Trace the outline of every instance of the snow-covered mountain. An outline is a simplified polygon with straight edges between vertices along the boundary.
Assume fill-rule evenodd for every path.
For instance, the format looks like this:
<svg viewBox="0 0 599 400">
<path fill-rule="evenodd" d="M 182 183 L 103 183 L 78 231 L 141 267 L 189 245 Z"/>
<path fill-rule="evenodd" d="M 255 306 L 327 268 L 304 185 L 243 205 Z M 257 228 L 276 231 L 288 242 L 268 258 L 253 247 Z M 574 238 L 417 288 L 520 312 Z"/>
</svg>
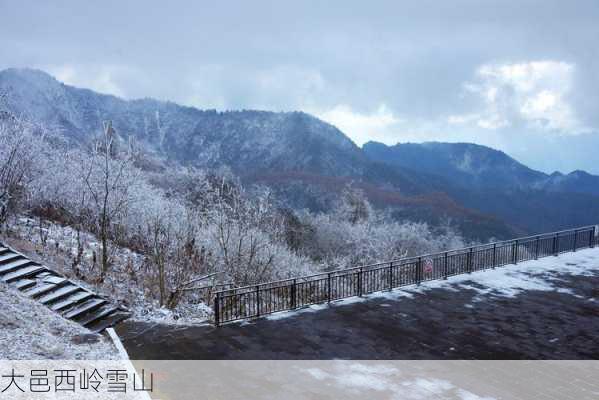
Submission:
<svg viewBox="0 0 599 400">
<path fill-rule="evenodd" d="M 83 140 L 100 129 L 104 120 L 112 120 L 117 133 L 122 137 L 134 137 L 155 151 L 180 161 L 202 166 L 228 165 L 238 172 L 247 170 L 248 163 L 258 170 L 271 168 L 298 169 L 345 175 L 359 174 L 363 172 L 365 159 L 360 149 L 335 127 L 304 113 L 278 113 L 254 111 L 237 111 L 227 112 L 205 111 L 150 99 L 127 101 L 112 96 L 98 94 L 89 90 L 75 88 L 61 83 L 41 71 L 9 69 L 0 73 L 0 87 L 8 90 L 11 105 L 14 111 L 24 112 L 31 118 L 52 127 L 56 127 L 72 138 Z"/>
<path fill-rule="evenodd" d="M 370 144 L 361 149 L 337 128 L 308 114 L 300 112 L 235 111 L 223 112 L 198 109 L 150 99 L 126 100 L 63 84 L 42 71 L 26 69 L 9 69 L 0 72 L 0 92 L 7 92 L 7 105 L 12 111 L 64 134 L 75 142 L 86 142 L 101 130 L 103 120 L 111 120 L 118 136 L 125 142 L 133 140 L 166 165 L 173 163 L 208 168 L 227 166 L 245 181 L 269 185 L 291 207 L 300 208 L 325 209 L 339 191 L 350 181 L 363 189 L 375 205 L 390 208 L 397 217 L 436 223 L 449 218 L 471 237 L 507 237 L 518 233 L 580 225 L 599 218 L 596 198 L 579 197 L 579 211 L 571 212 L 566 204 L 556 204 L 547 189 L 558 190 L 563 184 L 531 186 L 531 182 L 541 182 L 544 174 L 531 170 L 500 152 L 467 143 L 453 149 L 444 144 L 410 145 L 407 151 Z M 523 219 L 512 212 L 513 206 L 523 201 L 522 196 L 508 193 L 500 205 L 492 199 L 494 192 L 484 189 L 490 187 L 509 187 L 519 190 L 533 190 L 542 194 L 540 202 L 551 206 L 549 214 L 537 212 L 535 207 L 526 206 L 522 212 L 532 214 Z M 550 182 L 556 182 L 564 177 L 553 177 Z M 567 218 L 556 218 L 563 213 Z"/>
<path fill-rule="evenodd" d="M 431 191 L 432 182 L 422 183 L 411 174 L 371 162 L 359 147 L 335 127 L 303 112 L 231 111 L 226 112 L 208 111 L 150 99 L 128 101 L 63 84 L 44 72 L 26 69 L 9 69 L 0 72 L 0 89 L 8 92 L 9 107 L 15 112 L 23 113 L 33 120 L 63 132 L 67 136 L 78 141 L 84 141 L 100 131 L 103 121 L 111 119 L 118 135 L 124 140 L 131 138 L 144 144 L 145 148 L 166 159 L 199 167 L 212 168 L 226 165 L 242 177 L 285 172 L 298 172 L 329 176 L 362 178 L 399 189 L 406 194 L 420 194 Z"/>
<path fill-rule="evenodd" d="M 406 168 L 418 169 L 431 174 L 442 176 L 464 186 L 483 189 L 496 188 L 530 187 L 537 182 L 545 178 L 545 174 L 531 169 L 522 164 L 500 151 L 484 146 L 468 143 L 442 143 L 438 142 L 412 143 L 403 143 L 391 146 L 376 142 L 368 142 L 362 147 L 369 157 L 389 164 Z"/>
<path fill-rule="evenodd" d="M 375 142 L 368 142 L 363 147 L 364 152 L 371 158 L 399 168 L 409 168 L 442 177 L 451 183 L 446 191 L 462 205 L 493 215 L 498 215 L 504 220 L 529 232 L 557 229 L 564 227 L 597 223 L 599 219 L 599 177 L 579 170 L 566 175 L 557 172 L 550 175 L 532 169 L 518 162 L 503 152 L 484 146 L 468 143 L 408 143 L 389 146 Z"/>
<path fill-rule="evenodd" d="M 559 172 L 555 172 L 539 182 L 539 186 L 547 190 L 554 191 L 564 192 L 587 193 L 597 195 L 599 196 L 599 176 L 590 174 L 584 171 L 577 170 L 567 174 L 563 174 Z"/>
<path fill-rule="evenodd" d="M 436 142 L 414 143 L 402 143 L 392 146 L 376 142 L 368 142 L 362 147 L 368 157 L 391 165 L 418 170 L 443 177 L 466 188 L 473 188 L 478 190 L 499 189 L 537 189 L 555 192 L 569 192 L 599 195 L 599 176 L 595 176 L 582 171 L 575 171 L 569 174 L 563 174 L 556 172 L 550 175 L 530 168 L 517 161 L 503 152 L 485 146 L 468 143 L 448 143 Z"/>
</svg>

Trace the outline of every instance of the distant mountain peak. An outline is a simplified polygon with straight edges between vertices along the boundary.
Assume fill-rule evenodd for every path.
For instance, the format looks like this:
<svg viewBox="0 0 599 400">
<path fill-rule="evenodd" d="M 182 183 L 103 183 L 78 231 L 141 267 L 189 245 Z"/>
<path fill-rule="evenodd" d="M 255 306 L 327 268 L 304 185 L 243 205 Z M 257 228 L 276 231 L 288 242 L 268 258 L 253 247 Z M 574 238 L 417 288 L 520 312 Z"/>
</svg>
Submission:
<svg viewBox="0 0 599 400">
<path fill-rule="evenodd" d="M 499 187 L 514 187 L 527 186 L 545 177 L 543 173 L 531 169 L 513 159 L 503 152 L 481 145 L 466 143 L 424 142 L 426 143 L 399 143 L 393 146 L 388 146 L 378 143 L 368 143 L 363 146 L 364 151 L 372 159 L 376 159 L 394 165 L 414 169 L 441 176 L 466 186 L 472 186 L 484 188 Z"/>
<path fill-rule="evenodd" d="M 50 74 L 38 69 L 28 68 L 8 68 L 0 71 L 0 79 L 9 80 L 23 80 L 27 81 L 31 83 L 40 84 L 63 84 Z"/>
<path fill-rule="evenodd" d="M 587 177 L 592 176 L 592 175 L 582 170 L 574 170 L 568 174 L 569 176 L 578 177 Z"/>
<path fill-rule="evenodd" d="M 599 194 L 599 178 L 581 170 L 577 170 L 565 175 L 557 171 L 549 175 L 531 169 L 520 163 L 503 152 L 486 146 L 469 143 L 445 143 L 441 142 L 409 143 L 399 143 L 393 146 L 387 146 L 381 143 L 369 142 L 362 147 L 370 158 L 401 167 L 425 172 L 443 177 L 461 185 L 465 188 L 476 188 L 480 190 L 493 189 L 524 189 L 547 190 L 554 192 L 571 192 L 595 194 Z"/>
</svg>

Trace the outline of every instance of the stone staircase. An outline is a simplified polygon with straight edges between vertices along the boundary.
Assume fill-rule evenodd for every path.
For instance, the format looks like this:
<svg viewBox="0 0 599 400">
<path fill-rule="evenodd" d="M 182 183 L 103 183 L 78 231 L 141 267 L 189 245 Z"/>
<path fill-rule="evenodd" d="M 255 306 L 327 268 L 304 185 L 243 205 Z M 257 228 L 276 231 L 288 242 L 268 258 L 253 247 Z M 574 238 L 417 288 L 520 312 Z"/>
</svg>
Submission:
<svg viewBox="0 0 599 400">
<path fill-rule="evenodd" d="M 130 317 L 130 314 L 127 309 L 106 299 L 71 281 L 41 264 L 31 260 L 23 254 L 0 242 L 0 280 L 14 287 L 26 295 L 38 301 L 64 317 L 82 325 L 94 332 L 98 333 Z"/>
</svg>

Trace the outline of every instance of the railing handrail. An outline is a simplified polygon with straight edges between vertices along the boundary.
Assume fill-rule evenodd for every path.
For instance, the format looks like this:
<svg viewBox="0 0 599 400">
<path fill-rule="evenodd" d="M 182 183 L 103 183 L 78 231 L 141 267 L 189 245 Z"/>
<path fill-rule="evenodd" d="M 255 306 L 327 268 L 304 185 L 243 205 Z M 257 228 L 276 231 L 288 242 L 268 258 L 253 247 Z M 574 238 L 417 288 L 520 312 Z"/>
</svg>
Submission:
<svg viewBox="0 0 599 400">
<path fill-rule="evenodd" d="M 275 312 L 295 309 L 314 304 L 324 303 L 384 290 L 388 290 L 432 280 L 446 279 L 451 276 L 463 274 L 530 260 L 551 256 L 584 248 L 592 248 L 599 244 L 597 224 L 571 229 L 536 235 L 413 257 L 339 270 L 220 291 L 215 293 L 214 302 L 214 321 L 217 326 L 224 322 L 258 317 Z M 423 258 L 432 259 L 432 263 L 423 263 Z"/>
<path fill-rule="evenodd" d="M 492 248 L 496 246 L 513 244 L 514 242 L 547 237 L 565 233 L 573 233 L 578 231 L 582 231 L 595 229 L 596 225 L 589 225 L 581 227 L 546 233 L 541 233 L 529 236 L 470 246 L 433 253 L 396 259 L 364 265 L 307 275 L 277 280 L 216 291 L 214 295 L 231 295 L 231 292 L 250 290 L 255 291 L 257 287 L 267 286 L 286 283 L 292 283 L 298 280 L 306 280 L 322 276 L 325 280 L 328 274 L 335 274 L 346 273 L 357 270 L 364 269 L 371 270 L 375 269 L 374 267 L 398 263 L 398 266 L 417 261 L 418 259 L 433 258 L 443 256 L 447 253 L 453 255 L 463 252 L 467 252 L 471 249 L 480 250 L 487 247 Z"/>
</svg>

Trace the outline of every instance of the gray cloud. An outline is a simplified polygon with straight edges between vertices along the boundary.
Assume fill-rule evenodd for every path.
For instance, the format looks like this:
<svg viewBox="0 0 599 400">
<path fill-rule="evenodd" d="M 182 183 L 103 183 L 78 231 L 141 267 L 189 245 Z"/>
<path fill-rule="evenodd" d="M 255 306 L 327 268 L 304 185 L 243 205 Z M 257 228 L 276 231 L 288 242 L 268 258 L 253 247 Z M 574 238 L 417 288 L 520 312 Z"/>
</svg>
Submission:
<svg viewBox="0 0 599 400">
<path fill-rule="evenodd" d="M 321 1 L 183 2 L 111 1 L 95 2 L 61 1 L 45 2 L 0 0 L 0 67 L 39 67 L 70 83 L 129 98 L 156 97 L 199 107 L 223 109 L 254 108 L 277 110 L 305 110 L 337 124 L 358 143 L 372 138 L 390 143 L 410 140 L 471 141 L 501 148 L 526 163 L 543 170 L 587 168 L 599 174 L 592 152 L 583 143 L 595 143 L 599 126 L 599 79 L 596 73 L 599 67 L 599 4 L 595 1 L 418 1 L 408 2 L 386 1 Z M 537 87 L 525 91 L 510 76 L 481 76 L 481 67 L 494 71 L 535 62 L 571 66 L 571 72 L 524 73 L 520 83 L 536 79 Z M 571 143 L 571 157 L 566 158 L 556 143 Z M 497 87 L 497 99 L 489 101 L 487 91 Z"/>
</svg>

